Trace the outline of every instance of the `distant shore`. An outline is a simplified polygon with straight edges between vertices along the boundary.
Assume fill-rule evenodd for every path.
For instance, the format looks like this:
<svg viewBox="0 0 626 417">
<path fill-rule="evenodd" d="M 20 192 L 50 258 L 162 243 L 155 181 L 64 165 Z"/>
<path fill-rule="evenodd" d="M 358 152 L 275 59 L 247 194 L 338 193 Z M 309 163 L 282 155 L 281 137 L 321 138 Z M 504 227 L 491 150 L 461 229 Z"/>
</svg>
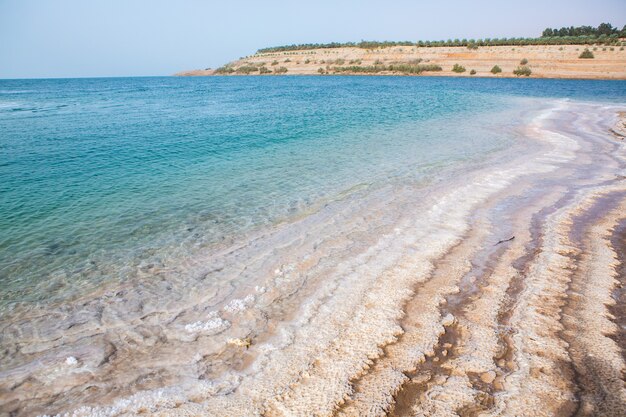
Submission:
<svg viewBox="0 0 626 417">
<path fill-rule="evenodd" d="M 220 71 L 213 69 L 182 71 L 174 75 L 179 76 L 244 75 L 413 75 L 512 78 L 516 77 L 576 79 L 626 79 L 626 50 L 621 46 L 596 46 L 587 48 L 594 58 L 579 58 L 586 48 L 582 45 L 519 45 L 513 46 L 488 46 L 471 49 L 464 47 L 432 47 L 398 46 L 370 49 L 347 47 L 259 53 L 234 61 L 222 67 Z"/>
</svg>

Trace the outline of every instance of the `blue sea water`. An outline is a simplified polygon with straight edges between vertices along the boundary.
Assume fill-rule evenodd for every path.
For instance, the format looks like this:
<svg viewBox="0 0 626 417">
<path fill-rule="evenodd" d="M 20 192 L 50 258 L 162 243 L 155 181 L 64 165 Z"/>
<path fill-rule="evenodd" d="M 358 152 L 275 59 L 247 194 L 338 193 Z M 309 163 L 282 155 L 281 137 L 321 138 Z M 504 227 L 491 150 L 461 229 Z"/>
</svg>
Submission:
<svg viewBox="0 0 626 417">
<path fill-rule="evenodd" d="M 423 181 L 444 167 L 480 160 L 483 156 L 506 148 L 517 139 L 509 127 L 531 98 L 625 102 L 626 82 L 518 79 L 483 79 L 419 77 L 298 77 L 239 77 L 0 80 L 0 311 L 13 303 L 58 300 L 89 291 L 104 282 L 131 280 L 137 268 L 149 262 L 167 264 L 200 250 L 208 250 L 251 231 L 294 218 L 327 201 L 337 199 L 356 188 L 380 186 L 394 181 Z"/>
</svg>

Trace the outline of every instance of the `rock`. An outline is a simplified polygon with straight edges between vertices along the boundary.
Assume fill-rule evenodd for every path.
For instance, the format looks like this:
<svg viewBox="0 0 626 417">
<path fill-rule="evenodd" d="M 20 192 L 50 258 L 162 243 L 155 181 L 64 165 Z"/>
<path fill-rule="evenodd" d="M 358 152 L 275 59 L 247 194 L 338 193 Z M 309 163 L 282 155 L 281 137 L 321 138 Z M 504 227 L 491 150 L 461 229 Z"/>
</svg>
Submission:
<svg viewBox="0 0 626 417">
<path fill-rule="evenodd" d="M 480 377 L 481 381 L 485 383 L 490 384 L 495 380 L 496 376 L 496 375 L 495 371 L 489 371 L 480 375 Z"/>
<path fill-rule="evenodd" d="M 448 313 L 443 319 L 441 323 L 444 327 L 448 327 L 454 324 L 456 320 L 454 316 L 452 314 Z"/>
<path fill-rule="evenodd" d="M 249 338 L 240 339 L 238 338 L 228 339 L 228 344 L 233 345 L 239 347 L 244 347 L 247 349 L 251 344 L 251 339 Z"/>
</svg>

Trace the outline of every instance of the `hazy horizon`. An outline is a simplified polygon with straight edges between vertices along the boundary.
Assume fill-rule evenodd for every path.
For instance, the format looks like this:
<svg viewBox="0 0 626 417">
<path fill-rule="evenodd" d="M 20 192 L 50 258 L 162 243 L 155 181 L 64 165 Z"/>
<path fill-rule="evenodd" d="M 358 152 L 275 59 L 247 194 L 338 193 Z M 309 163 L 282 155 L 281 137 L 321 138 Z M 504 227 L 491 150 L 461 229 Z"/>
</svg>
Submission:
<svg viewBox="0 0 626 417">
<path fill-rule="evenodd" d="M 452 1 L 443 3 L 398 1 L 383 7 L 372 1 L 331 2 L 327 0 L 295 4 L 274 0 L 264 2 L 234 1 L 227 4 L 191 0 L 176 2 L 138 0 L 130 2 L 117 0 L 84 2 L 77 0 L 45 1 L 30 0 L 20 1 L 0 0 L 0 35 L 4 41 L 0 45 L 0 78 L 110 77 L 170 75 L 178 71 L 214 67 L 253 53 L 259 48 L 296 43 L 357 42 L 361 40 L 436 40 L 460 38 L 529 37 L 539 36 L 546 27 L 593 25 L 607 22 L 621 28 L 626 22 L 626 3 L 620 0 L 602 0 L 595 2 L 557 0 L 549 4 L 536 0 L 519 3 L 478 0 L 473 2 Z"/>
</svg>

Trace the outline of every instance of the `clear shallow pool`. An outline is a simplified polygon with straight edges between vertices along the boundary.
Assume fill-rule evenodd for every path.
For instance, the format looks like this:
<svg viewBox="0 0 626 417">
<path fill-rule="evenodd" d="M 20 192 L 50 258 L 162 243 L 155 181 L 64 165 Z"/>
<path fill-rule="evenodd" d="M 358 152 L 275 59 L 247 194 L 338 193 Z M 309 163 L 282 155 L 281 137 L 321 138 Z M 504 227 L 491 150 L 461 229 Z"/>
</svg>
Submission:
<svg viewBox="0 0 626 417">
<path fill-rule="evenodd" d="M 103 282 L 132 280 L 139 269 L 147 265 L 173 266 L 180 259 L 222 245 L 250 231 L 299 216 L 356 189 L 379 187 L 394 181 L 423 182 L 443 168 L 479 160 L 485 155 L 508 147 L 515 139 L 510 126 L 523 110 L 528 97 L 564 98 L 623 102 L 626 98 L 626 82 L 405 77 L 227 77 L 183 78 L 147 78 L 40 80 L 0 80 L 0 310 L 16 302 L 59 300 L 87 292 Z"/>
</svg>

